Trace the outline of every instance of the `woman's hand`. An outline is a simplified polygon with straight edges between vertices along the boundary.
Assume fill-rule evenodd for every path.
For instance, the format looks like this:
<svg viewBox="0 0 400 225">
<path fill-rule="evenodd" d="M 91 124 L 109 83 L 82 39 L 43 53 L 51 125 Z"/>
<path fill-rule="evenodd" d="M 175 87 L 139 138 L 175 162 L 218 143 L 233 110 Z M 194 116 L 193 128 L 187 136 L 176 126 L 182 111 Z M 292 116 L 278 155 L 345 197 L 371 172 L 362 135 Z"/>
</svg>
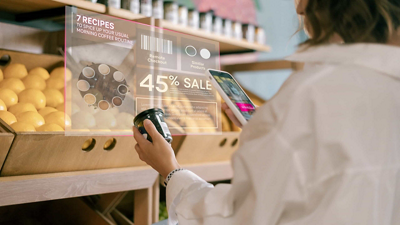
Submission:
<svg viewBox="0 0 400 225">
<path fill-rule="evenodd" d="M 161 174 L 165 179 L 170 172 L 176 169 L 180 168 L 175 156 L 174 152 L 170 144 L 165 140 L 161 134 L 159 134 L 156 128 L 150 120 L 146 119 L 144 122 L 144 126 L 147 133 L 151 136 L 153 143 L 149 142 L 139 131 L 136 127 L 133 127 L 134 137 L 137 142 L 135 149 L 138 154 L 140 159 L 145 162 Z"/>
<path fill-rule="evenodd" d="M 221 106 L 223 110 L 224 110 L 226 114 L 229 118 L 237 127 L 242 128 L 243 125 L 240 122 L 229 107 L 226 103 L 223 103 Z"/>
</svg>

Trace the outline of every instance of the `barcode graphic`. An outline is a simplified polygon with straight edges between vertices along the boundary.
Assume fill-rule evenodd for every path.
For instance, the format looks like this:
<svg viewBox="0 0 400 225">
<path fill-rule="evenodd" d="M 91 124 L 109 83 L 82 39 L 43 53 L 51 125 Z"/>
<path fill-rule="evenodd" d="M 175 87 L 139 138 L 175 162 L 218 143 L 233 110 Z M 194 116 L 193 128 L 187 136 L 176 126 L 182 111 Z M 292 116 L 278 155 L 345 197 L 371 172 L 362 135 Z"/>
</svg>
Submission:
<svg viewBox="0 0 400 225">
<path fill-rule="evenodd" d="M 173 42 L 170 40 L 163 39 L 154 37 L 153 36 L 141 35 L 141 49 L 144 50 L 152 51 L 156 52 L 169 54 L 173 54 Z"/>
</svg>

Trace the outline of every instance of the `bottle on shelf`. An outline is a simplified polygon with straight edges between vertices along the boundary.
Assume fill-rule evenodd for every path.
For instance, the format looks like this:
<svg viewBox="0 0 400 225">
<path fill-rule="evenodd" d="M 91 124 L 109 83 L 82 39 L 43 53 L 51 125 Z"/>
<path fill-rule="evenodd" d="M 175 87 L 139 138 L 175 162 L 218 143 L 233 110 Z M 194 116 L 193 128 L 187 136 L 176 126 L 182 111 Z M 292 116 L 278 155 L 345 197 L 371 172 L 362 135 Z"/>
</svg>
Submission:
<svg viewBox="0 0 400 225">
<path fill-rule="evenodd" d="M 244 24 L 242 28 L 243 36 L 243 38 L 247 40 L 248 42 L 253 43 L 254 43 L 255 39 L 255 26 L 252 24 Z"/>
<path fill-rule="evenodd" d="M 212 30 L 212 29 L 213 11 L 210 11 L 206 12 L 201 12 L 200 15 L 200 28 L 205 31 L 207 32 L 211 32 Z"/>
<path fill-rule="evenodd" d="M 130 11 L 135 14 L 139 14 L 140 12 L 140 0 L 122 0 L 122 8 L 125 9 L 129 10 Z"/>
<path fill-rule="evenodd" d="M 121 0 L 108 0 L 107 3 L 108 3 L 108 7 L 111 7 L 119 9 L 121 8 Z"/>
<path fill-rule="evenodd" d="M 147 17 L 151 17 L 152 15 L 152 0 L 140 0 L 140 14 L 141 14 Z"/>
<path fill-rule="evenodd" d="M 213 20 L 212 24 L 213 28 L 213 32 L 216 34 L 221 35 L 223 30 L 223 22 L 222 18 L 216 15 L 213 15 Z"/>
<path fill-rule="evenodd" d="M 172 0 L 167 0 L 165 1 L 164 2 L 164 19 L 174 24 L 178 24 L 179 20 L 179 17 L 178 6 L 177 2 L 176 2 Z"/>
<path fill-rule="evenodd" d="M 223 34 L 227 37 L 232 37 L 232 20 L 231 20 L 227 18 L 223 19 Z"/>
<path fill-rule="evenodd" d="M 257 26 L 256 29 L 256 42 L 259 44 L 265 45 L 266 43 L 266 37 L 265 32 L 263 28 L 259 26 Z"/>
<path fill-rule="evenodd" d="M 184 5 L 179 5 L 178 11 L 179 13 L 179 24 L 185 26 L 187 26 L 188 22 L 188 8 Z"/>
<path fill-rule="evenodd" d="M 152 14 L 155 19 L 163 19 L 164 13 L 164 9 L 163 0 L 152 0 L 152 12 L 153 10 Z"/>
<path fill-rule="evenodd" d="M 242 25 L 242 23 L 238 21 L 234 21 L 232 25 L 233 34 L 233 38 L 240 40 L 244 39 L 243 38 Z"/>
<path fill-rule="evenodd" d="M 199 12 L 196 8 L 192 8 L 188 10 L 188 26 L 194 29 L 199 29 L 200 23 L 200 17 Z"/>
</svg>

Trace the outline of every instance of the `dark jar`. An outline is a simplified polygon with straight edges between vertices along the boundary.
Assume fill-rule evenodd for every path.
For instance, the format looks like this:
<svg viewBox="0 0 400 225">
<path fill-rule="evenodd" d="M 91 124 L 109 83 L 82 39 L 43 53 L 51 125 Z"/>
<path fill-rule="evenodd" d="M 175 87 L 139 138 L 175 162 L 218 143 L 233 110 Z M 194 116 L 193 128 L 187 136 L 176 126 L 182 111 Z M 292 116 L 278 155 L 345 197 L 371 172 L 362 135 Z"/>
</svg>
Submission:
<svg viewBox="0 0 400 225">
<path fill-rule="evenodd" d="M 136 126 L 142 135 L 147 136 L 147 141 L 148 139 L 151 143 L 153 141 L 152 140 L 150 136 L 145 129 L 143 124 L 144 120 L 149 119 L 155 126 L 157 130 L 164 138 L 168 143 L 171 143 L 173 139 L 170 131 L 168 127 L 168 126 L 164 120 L 164 113 L 162 109 L 157 108 L 153 108 L 144 111 L 138 114 L 134 119 L 134 122 L 135 128 Z"/>
</svg>

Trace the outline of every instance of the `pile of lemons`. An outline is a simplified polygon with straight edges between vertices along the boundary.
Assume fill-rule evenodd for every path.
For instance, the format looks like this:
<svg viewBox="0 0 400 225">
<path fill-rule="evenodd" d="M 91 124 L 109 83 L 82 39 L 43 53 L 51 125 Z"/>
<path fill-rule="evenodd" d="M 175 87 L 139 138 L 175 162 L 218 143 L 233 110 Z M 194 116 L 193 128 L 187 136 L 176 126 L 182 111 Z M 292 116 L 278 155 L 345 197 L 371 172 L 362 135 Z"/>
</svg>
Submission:
<svg viewBox="0 0 400 225">
<path fill-rule="evenodd" d="M 64 131 L 66 125 L 70 125 L 70 120 L 64 112 L 64 91 L 65 77 L 70 78 L 72 73 L 67 69 L 65 73 L 64 67 L 59 67 L 52 70 L 50 74 L 46 69 L 39 67 L 27 71 L 25 65 L 16 63 L 6 67 L 4 71 L 0 70 L 0 118 L 9 125 L 16 131 L 20 132 L 39 131 Z"/>
</svg>

